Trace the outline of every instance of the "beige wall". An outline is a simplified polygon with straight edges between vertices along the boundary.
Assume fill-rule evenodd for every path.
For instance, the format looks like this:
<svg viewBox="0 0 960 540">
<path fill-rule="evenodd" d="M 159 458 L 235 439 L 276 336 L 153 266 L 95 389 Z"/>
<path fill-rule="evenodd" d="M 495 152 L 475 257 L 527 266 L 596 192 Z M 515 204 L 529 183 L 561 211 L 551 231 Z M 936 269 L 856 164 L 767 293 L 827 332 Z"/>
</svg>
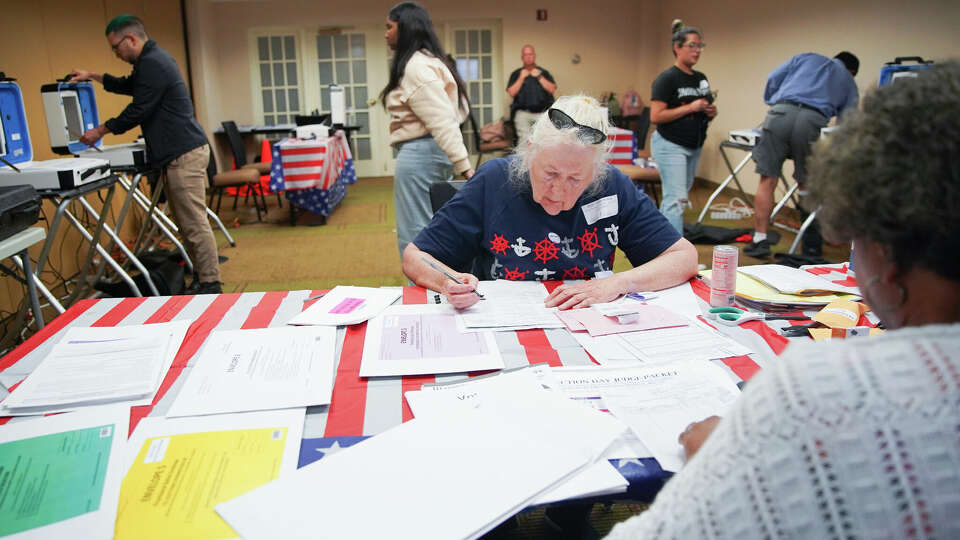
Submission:
<svg viewBox="0 0 960 540">
<path fill-rule="evenodd" d="M 882 63 L 899 55 L 918 55 L 939 60 L 960 56 L 960 48 L 951 33 L 960 16 L 960 3 L 953 0 L 898 2 L 814 0 L 785 6 L 782 2 L 721 0 L 708 3 L 690 0 L 676 0 L 668 4 L 651 0 L 619 0 L 590 4 L 575 0 L 544 2 L 492 0 L 483 3 L 423 1 L 435 22 L 469 19 L 500 19 L 502 24 L 503 80 L 519 65 L 519 49 L 528 42 L 536 46 L 538 62 L 554 74 L 561 94 L 582 91 L 595 95 L 611 89 L 619 94 L 632 86 L 648 100 L 652 79 L 674 62 L 669 45 L 669 25 L 676 16 L 702 29 L 709 45 L 698 66 L 720 92 L 718 117 L 711 127 L 697 175 L 719 182 L 729 174 L 718 151 L 718 143 L 726 138 L 729 130 L 756 127 L 762 120 L 767 108 L 761 101 L 767 73 L 794 54 L 811 51 L 831 56 L 846 48 L 861 58 L 861 70 L 856 80 L 862 92 L 875 86 Z M 189 15 L 196 13 L 203 20 L 190 24 L 193 58 L 202 50 L 205 73 L 195 75 L 203 78 L 208 103 L 197 105 L 207 115 L 200 118 L 208 129 L 226 118 L 253 123 L 247 50 L 247 30 L 258 27 L 302 27 L 306 21 L 319 27 L 381 24 L 394 1 L 360 0 L 335 6 L 315 1 L 273 0 L 242 2 L 190 1 Z M 757 178 L 749 164 L 741 178 L 750 193 L 755 189 Z M 536 9 L 548 7 L 548 21 L 535 21 Z M 569 61 L 575 52 L 583 61 L 577 66 Z M 787 162 L 784 173 L 791 174 L 792 164 Z"/>
<path fill-rule="evenodd" d="M 0 34 L 0 67 L 8 76 L 16 78 L 23 94 L 35 160 L 59 158 L 51 151 L 39 87 L 62 77 L 75 68 L 126 75 L 132 67 L 114 56 L 104 36 L 104 29 L 111 18 L 122 13 L 132 13 L 144 19 L 149 35 L 173 55 L 184 72 L 186 68 L 179 0 L 153 0 L 149 2 L 128 0 L 34 0 L 32 1 L 3 1 L 4 29 Z M 77 258 L 85 255 L 87 249 L 77 250 L 81 237 L 64 224 L 55 240 L 49 265 L 69 276 L 79 268 Z M 131 101 L 129 97 L 106 93 L 95 83 L 99 114 L 101 122 L 117 114 Z M 23 294 L 23 288 L 8 276 L 0 279 L 0 311 L 15 309 Z M 108 135 L 104 140 L 106 145 L 132 141 L 141 132 L 138 128 L 119 136 Z M 48 202 L 44 202 L 45 215 L 52 218 L 55 208 Z M 114 213 L 120 210 L 120 196 L 118 192 L 115 196 Z M 45 274 L 43 280 L 52 285 L 57 281 L 51 274 Z M 30 250 L 35 260 L 40 252 L 39 244 Z M 132 226 L 124 231 L 126 237 L 132 236 Z M 95 209 L 100 210 L 98 203 L 93 202 Z"/>
<path fill-rule="evenodd" d="M 621 92 L 637 80 L 638 67 L 646 67 L 647 55 L 637 53 L 648 36 L 629 27 L 626 31 L 611 31 L 612 13 L 627 21 L 635 21 L 641 18 L 641 8 L 647 1 L 616 0 L 604 3 L 603 9 L 586 9 L 580 1 L 547 2 L 492 0 L 484 2 L 423 2 L 434 21 L 439 22 L 473 19 L 500 19 L 502 23 L 504 62 L 503 83 L 512 70 L 520 66 L 519 53 L 523 44 L 532 43 L 536 48 L 539 62 L 555 76 L 561 93 L 581 91 L 596 95 L 607 90 Z M 206 0 L 191 0 L 188 14 L 196 10 L 204 20 L 197 25 L 203 33 L 190 36 L 191 50 L 196 57 L 195 43 L 208 43 L 211 51 L 209 77 L 217 82 L 210 89 L 218 98 L 219 117 L 214 115 L 213 107 L 204 108 L 208 115 L 201 117 L 207 130 L 227 119 L 234 119 L 241 123 L 253 123 L 248 62 L 247 33 L 250 28 L 281 27 L 373 25 L 382 26 L 393 0 L 361 0 L 338 4 L 333 10 L 328 2 L 282 0 L 251 2 L 210 2 Z M 548 21 L 536 22 L 536 10 L 548 4 Z M 581 63 L 575 66 L 569 59 L 576 53 L 582 57 Z M 504 12 L 515 14 L 504 18 Z"/>
<path fill-rule="evenodd" d="M 672 18 L 679 17 L 687 23 L 701 28 L 708 46 L 696 68 L 707 75 L 712 87 L 719 90 L 719 115 L 710 128 L 697 175 L 719 182 L 729 174 L 717 149 L 730 130 L 756 127 L 763 119 L 767 108 L 761 101 L 767 73 L 796 53 L 817 52 L 831 57 L 841 50 L 849 50 L 859 57 L 861 65 L 856 81 L 862 93 L 875 87 L 882 64 L 898 56 L 918 56 L 938 60 L 960 56 L 960 46 L 954 36 L 956 23 L 960 20 L 960 2 L 949 0 L 899 2 L 859 0 L 845 1 L 811 0 L 801 3 L 719 0 L 707 3 L 688 0 L 676 0 L 649 22 L 662 31 L 663 41 L 669 41 L 668 29 Z M 739 176 L 749 194 L 754 192 L 758 178 L 750 163 Z M 665 68 L 674 62 L 669 46 L 665 44 L 656 51 L 657 63 Z M 784 166 L 784 175 L 792 175 L 792 162 Z M 730 158 L 739 161 L 744 154 L 733 151 Z M 650 80 L 656 73 L 641 74 L 642 79 Z"/>
</svg>

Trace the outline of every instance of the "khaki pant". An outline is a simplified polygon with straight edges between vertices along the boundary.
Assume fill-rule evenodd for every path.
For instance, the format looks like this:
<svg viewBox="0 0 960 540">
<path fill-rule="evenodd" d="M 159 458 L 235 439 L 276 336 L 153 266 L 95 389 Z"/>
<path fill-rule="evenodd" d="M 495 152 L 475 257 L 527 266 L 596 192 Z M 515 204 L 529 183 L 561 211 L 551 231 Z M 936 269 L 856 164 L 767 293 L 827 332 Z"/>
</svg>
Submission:
<svg viewBox="0 0 960 540">
<path fill-rule="evenodd" d="M 514 115 L 514 124 L 518 139 L 518 144 L 522 143 L 528 137 L 533 125 L 539 117 L 545 113 L 536 113 L 523 110 L 517 110 Z"/>
<path fill-rule="evenodd" d="M 176 158 L 164 168 L 164 191 L 175 221 L 178 225 L 183 242 L 201 282 L 220 282 L 220 277 L 216 241 L 206 213 L 206 189 L 208 182 L 206 171 L 210 153 L 210 145 L 205 145 L 187 152 Z"/>
</svg>

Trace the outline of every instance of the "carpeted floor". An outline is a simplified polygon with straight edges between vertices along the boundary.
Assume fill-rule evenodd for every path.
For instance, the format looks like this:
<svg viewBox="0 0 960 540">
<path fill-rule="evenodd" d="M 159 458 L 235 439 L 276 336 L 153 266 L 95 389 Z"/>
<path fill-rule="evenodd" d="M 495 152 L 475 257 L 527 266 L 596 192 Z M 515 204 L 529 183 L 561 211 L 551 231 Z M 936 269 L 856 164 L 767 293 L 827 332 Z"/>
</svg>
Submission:
<svg viewBox="0 0 960 540">
<path fill-rule="evenodd" d="M 372 286 L 396 286 L 408 283 L 400 268 L 400 257 L 397 251 L 392 192 L 392 178 L 364 178 L 348 188 L 348 194 L 328 219 L 326 225 L 310 226 L 313 216 L 300 214 L 297 226 L 290 227 L 289 205 L 285 200 L 279 208 L 275 195 L 267 198 L 269 211 L 262 221 L 257 221 L 255 210 L 241 200 L 236 211 L 232 209 L 233 198 L 224 199 L 220 214 L 238 245 L 232 248 L 215 228 L 220 254 L 230 259 L 221 265 L 222 278 L 226 292 L 322 289 L 341 284 Z M 699 180 L 690 194 L 692 206 L 685 214 L 685 221 L 693 223 L 715 186 Z M 824 244 L 824 259 L 836 262 L 848 260 L 849 247 Z M 752 218 L 736 220 L 718 220 L 707 217 L 703 223 L 730 228 L 753 228 Z M 777 229 L 783 235 L 778 245 L 772 246 L 774 252 L 787 252 L 794 238 L 794 234 Z M 700 262 L 710 268 L 713 245 L 697 245 Z M 792 209 L 785 209 L 777 220 L 797 227 L 800 218 Z M 615 260 L 614 271 L 621 271 L 631 268 L 622 252 Z M 740 265 L 772 262 L 752 258 L 743 254 L 741 245 Z M 732 194 L 724 192 L 715 203 L 726 203 Z"/>
</svg>

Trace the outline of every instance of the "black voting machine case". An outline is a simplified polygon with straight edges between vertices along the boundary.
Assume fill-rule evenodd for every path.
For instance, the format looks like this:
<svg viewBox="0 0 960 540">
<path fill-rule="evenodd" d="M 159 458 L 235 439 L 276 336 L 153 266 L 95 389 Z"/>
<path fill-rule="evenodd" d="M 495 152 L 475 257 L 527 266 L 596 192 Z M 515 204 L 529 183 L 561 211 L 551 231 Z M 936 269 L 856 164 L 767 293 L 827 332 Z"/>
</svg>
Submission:
<svg viewBox="0 0 960 540">
<path fill-rule="evenodd" d="M 14 185 L 10 186 L 0 186 L 0 241 L 8 238 L 34 224 L 38 220 L 41 203 L 38 195 L 34 187 L 27 185 Z"/>
</svg>

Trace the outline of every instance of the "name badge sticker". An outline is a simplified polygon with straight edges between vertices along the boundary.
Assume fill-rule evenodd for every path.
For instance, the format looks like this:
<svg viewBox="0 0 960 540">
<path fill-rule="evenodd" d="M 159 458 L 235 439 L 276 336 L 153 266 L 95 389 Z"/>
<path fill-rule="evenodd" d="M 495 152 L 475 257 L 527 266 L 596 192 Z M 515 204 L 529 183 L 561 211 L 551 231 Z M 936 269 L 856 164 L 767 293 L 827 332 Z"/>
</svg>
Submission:
<svg viewBox="0 0 960 540">
<path fill-rule="evenodd" d="M 614 216 L 618 214 L 618 196 L 614 194 L 582 206 L 582 210 L 586 219 L 587 225 L 591 225 L 601 219 Z"/>
</svg>

